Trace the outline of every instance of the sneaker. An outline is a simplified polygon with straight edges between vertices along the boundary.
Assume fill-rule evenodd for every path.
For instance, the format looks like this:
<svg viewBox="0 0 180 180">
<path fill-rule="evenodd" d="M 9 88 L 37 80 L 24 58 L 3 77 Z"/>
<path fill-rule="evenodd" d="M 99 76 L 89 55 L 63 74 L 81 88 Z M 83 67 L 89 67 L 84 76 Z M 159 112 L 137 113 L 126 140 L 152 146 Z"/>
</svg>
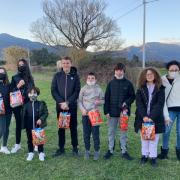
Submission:
<svg viewBox="0 0 180 180">
<path fill-rule="evenodd" d="M 45 155 L 42 151 L 40 154 L 39 152 L 39 159 L 40 161 L 44 161 L 45 157 Z"/>
<path fill-rule="evenodd" d="M 38 152 L 38 146 L 34 146 L 34 151 L 37 152 Z"/>
<path fill-rule="evenodd" d="M 30 152 L 29 154 L 28 152 L 28 156 L 26 160 L 28 161 L 32 161 L 33 157 L 34 157 L 34 153 Z"/>
<path fill-rule="evenodd" d="M 105 160 L 112 158 L 110 157 L 114 154 L 110 152 L 110 151 L 109 149 L 105 155 L 104 154 L 104 159 L 107 159 Z"/>
<path fill-rule="evenodd" d="M 57 151 L 55 153 L 54 155 L 53 153 L 53 157 L 57 157 L 62 155 L 66 152 L 65 151 L 64 149 L 57 149 Z"/>
<path fill-rule="evenodd" d="M 90 151 L 86 150 L 84 154 L 84 159 L 87 160 L 90 158 Z"/>
<path fill-rule="evenodd" d="M 122 158 L 123 158 L 130 161 L 130 160 L 134 160 L 133 159 L 128 153 L 129 152 L 126 152 L 122 154 Z"/>
<path fill-rule="evenodd" d="M 95 151 L 94 154 L 94 160 L 97 161 L 99 159 L 100 153 L 99 151 Z"/>
<path fill-rule="evenodd" d="M 75 149 L 74 147 L 72 151 L 73 155 L 74 156 L 80 156 L 80 155 L 79 151 L 77 147 L 75 147 Z"/>
<path fill-rule="evenodd" d="M 152 166 L 153 167 L 157 167 L 157 163 L 156 158 L 152 158 L 150 162 Z"/>
<path fill-rule="evenodd" d="M 143 165 L 146 163 L 147 163 L 148 159 L 146 156 L 142 156 L 141 159 L 140 164 Z"/>
<path fill-rule="evenodd" d="M 21 145 L 19 144 L 15 144 L 11 151 L 11 153 L 17 153 L 17 151 L 21 149 Z"/>
<path fill-rule="evenodd" d="M 2 146 L 0 150 L 0 152 L 4 153 L 5 154 L 10 154 L 10 152 L 6 146 Z"/>
</svg>

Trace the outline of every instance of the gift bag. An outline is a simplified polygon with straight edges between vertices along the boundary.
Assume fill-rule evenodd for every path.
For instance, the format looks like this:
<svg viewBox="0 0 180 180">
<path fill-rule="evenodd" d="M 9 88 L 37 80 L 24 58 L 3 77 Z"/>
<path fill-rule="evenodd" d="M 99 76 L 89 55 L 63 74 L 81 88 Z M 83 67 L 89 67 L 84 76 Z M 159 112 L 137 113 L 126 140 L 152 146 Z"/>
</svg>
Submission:
<svg viewBox="0 0 180 180">
<path fill-rule="evenodd" d="M 91 110 L 93 111 L 89 111 L 88 114 L 90 121 L 92 126 L 97 126 L 103 123 L 103 120 L 102 120 L 100 112 L 97 110 Z"/>
<path fill-rule="evenodd" d="M 10 104 L 12 108 L 17 107 L 23 105 L 23 98 L 20 90 L 16 90 L 18 91 L 10 92 Z"/>
<path fill-rule="evenodd" d="M 58 119 L 58 128 L 61 128 L 66 129 L 70 127 L 70 122 L 71 118 L 70 113 L 66 112 L 60 112 Z"/>
<path fill-rule="evenodd" d="M 0 97 L 0 115 L 4 115 L 5 113 L 5 108 L 4 101 L 2 97 Z"/>
<path fill-rule="evenodd" d="M 129 118 L 127 112 L 127 110 L 124 110 L 121 112 L 119 125 L 120 125 L 120 130 L 125 131 L 129 130 L 128 129 L 128 122 Z"/>
<path fill-rule="evenodd" d="M 46 142 L 45 130 L 41 128 L 36 128 L 32 130 L 32 135 L 33 145 L 36 146 L 40 145 L 44 145 Z"/>
<path fill-rule="evenodd" d="M 146 123 L 142 123 L 142 128 L 141 132 L 142 134 L 142 138 L 145 140 L 154 140 L 155 138 L 155 126 L 153 122 L 144 122 Z"/>
</svg>

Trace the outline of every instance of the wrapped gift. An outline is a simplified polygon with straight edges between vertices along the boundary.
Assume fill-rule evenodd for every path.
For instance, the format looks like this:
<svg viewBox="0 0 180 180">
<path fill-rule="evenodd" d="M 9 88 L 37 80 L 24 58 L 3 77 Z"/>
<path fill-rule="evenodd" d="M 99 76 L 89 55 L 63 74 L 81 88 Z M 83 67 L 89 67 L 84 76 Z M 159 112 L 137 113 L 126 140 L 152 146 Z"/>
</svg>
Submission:
<svg viewBox="0 0 180 180">
<path fill-rule="evenodd" d="M 142 134 L 142 138 L 145 140 L 154 140 L 155 138 L 155 124 L 152 122 L 144 122 L 146 123 L 142 123 L 142 128 L 141 132 Z"/>
<path fill-rule="evenodd" d="M 124 110 L 121 112 L 119 125 L 120 125 L 120 130 L 125 131 L 129 130 L 128 129 L 128 122 L 129 118 L 127 112 L 127 110 Z"/>
<path fill-rule="evenodd" d="M 36 128 L 32 130 L 32 135 L 33 145 L 36 146 L 45 144 L 46 141 L 45 130 L 41 128 Z"/>
<path fill-rule="evenodd" d="M 70 127 L 70 120 L 71 118 L 70 113 L 66 112 L 60 112 L 58 119 L 58 128 L 61 128 L 66 129 Z"/>
<path fill-rule="evenodd" d="M 5 113 L 5 108 L 4 101 L 2 97 L 0 97 L 0 115 L 4 115 Z"/>
<path fill-rule="evenodd" d="M 10 95 L 10 104 L 12 108 L 17 107 L 23 105 L 23 98 L 20 90 L 16 90 L 18 91 L 11 92 Z"/>
<path fill-rule="evenodd" d="M 90 121 L 92 126 L 97 126 L 103 123 L 103 122 L 100 112 L 97 110 L 91 110 L 93 111 L 89 111 L 88 114 Z"/>
</svg>

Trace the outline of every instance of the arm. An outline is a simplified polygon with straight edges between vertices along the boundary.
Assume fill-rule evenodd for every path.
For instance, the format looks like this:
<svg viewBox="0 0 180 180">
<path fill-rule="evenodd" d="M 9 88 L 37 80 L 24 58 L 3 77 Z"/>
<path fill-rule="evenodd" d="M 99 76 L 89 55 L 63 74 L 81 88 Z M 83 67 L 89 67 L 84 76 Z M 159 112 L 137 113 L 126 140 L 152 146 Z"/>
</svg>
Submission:
<svg viewBox="0 0 180 180">
<path fill-rule="evenodd" d="M 81 111 L 85 111 L 86 110 L 84 106 L 83 105 L 83 97 L 84 89 L 82 88 L 79 95 L 78 104 Z"/>
<path fill-rule="evenodd" d="M 48 116 L 48 111 L 46 103 L 43 101 L 41 101 L 40 108 L 40 112 L 41 112 L 39 120 L 40 119 L 43 121 L 41 122 L 45 122 Z"/>
<path fill-rule="evenodd" d="M 100 87 L 99 88 L 99 98 L 96 103 L 98 106 L 103 105 L 105 101 L 104 98 L 104 93 Z"/>
<path fill-rule="evenodd" d="M 130 85 L 128 89 L 128 96 L 129 98 L 125 100 L 126 105 L 127 105 L 129 108 L 134 101 L 135 99 L 135 93 L 133 85 L 130 83 Z"/>
<path fill-rule="evenodd" d="M 109 114 L 110 108 L 110 83 L 109 83 L 106 89 L 105 96 L 104 110 L 104 113 L 105 115 Z"/>
</svg>

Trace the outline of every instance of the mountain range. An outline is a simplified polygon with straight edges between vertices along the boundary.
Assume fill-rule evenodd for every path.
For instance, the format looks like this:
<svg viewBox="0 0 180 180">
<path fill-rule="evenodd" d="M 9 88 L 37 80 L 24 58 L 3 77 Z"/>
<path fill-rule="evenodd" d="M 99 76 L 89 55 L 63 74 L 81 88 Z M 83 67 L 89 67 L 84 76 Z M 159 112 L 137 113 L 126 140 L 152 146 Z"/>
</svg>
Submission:
<svg viewBox="0 0 180 180">
<path fill-rule="evenodd" d="M 146 43 L 146 59 L 149 60 L 156 60 L 163 61 L 165 62 L 173 59 L 180 60 L 180 45 L 176 44 L 171 44 L 156 42 L 148 42 L 150 43 Z M 65 54 L 68 52 L 68 48 L 64 46 L 60 46 L 59 45 L 58 50 L 52 47 L 38 42 L 34 42 L 27 39 L 18 38 L 8 34 L 4 33 L 0 34 L 0 57 L 2 57 L 2 53 L 4 48 L 6 48 L 10 46 L 18 46 L 23 47 L 30 50 L 37 49 L 46 48 L 49 50 L 48 51 L 60 54 Z M 132 59 L 133 55 L 135 55 L 139 57 L 140 60 L 142 56 L 142 46 L 130 46 L 128 47 L 123 49 L 119 51 L 113 51 L 110 53 L 112 57 L 117 57 L 122 56 L 120 57 L 125 57 L 130 60 Z"/>
</svg>

